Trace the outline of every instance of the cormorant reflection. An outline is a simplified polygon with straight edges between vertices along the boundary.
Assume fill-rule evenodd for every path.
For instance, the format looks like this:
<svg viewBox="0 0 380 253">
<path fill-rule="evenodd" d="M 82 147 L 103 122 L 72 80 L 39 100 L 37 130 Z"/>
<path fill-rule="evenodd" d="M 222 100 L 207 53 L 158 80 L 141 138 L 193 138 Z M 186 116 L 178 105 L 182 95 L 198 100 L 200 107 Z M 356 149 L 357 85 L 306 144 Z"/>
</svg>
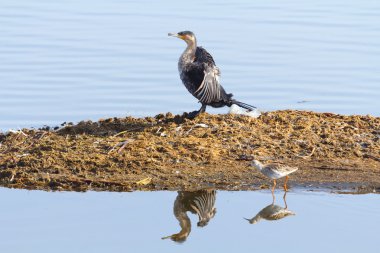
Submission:
<svg viewBox="0 0 380 253">
<path fill-rule="evenodd" d="M 295 213 L 287 209 L 288 207 L 286 201 L 286 196 L 287 192 L 286 191 L 283 197 L 285 207 L 282 207 L 278 205 L 275 205 L 275 197 L 273 193 L 272 194 L 273 200 L 271 204 L 265 207 L 252 218 L 250 219 L 244 218 L 249 221 L 250 224 L 254 224 L 258 222 L 262 219 L 269 220 L 278 220 L 286 217 L 291 215 L 295 215 Z"/>
<path fill-rule="evenodd" d="M 188 211 L 198 216 L 197 226 L 202 227 L 206 226 L 211 219 L 215 216 L 216 212 L 216 208 L 214 207 L 216 199 L 216 190 L 210 189 L 203 189 L 205 190 L 191 191 L 179 191 L 176 199 L 174 203 L 173 212 L 176 218 L 179 222 L 181 229 L 178 233 L 162 238 L 163 239 L 170 239 L 177 242 L 184 242 L 190 234 L 191 230 L 191 223 L 190 219 L 187 214 Z"/>
</svg>

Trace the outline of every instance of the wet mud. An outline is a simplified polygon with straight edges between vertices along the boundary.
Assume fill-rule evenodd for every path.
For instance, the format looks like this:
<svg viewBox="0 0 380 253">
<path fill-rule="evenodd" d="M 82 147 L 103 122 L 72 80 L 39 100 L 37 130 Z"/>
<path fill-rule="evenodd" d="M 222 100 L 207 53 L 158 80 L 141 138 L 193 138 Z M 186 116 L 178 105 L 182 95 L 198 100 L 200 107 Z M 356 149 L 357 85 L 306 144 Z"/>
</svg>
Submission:
<svg viewBox="0 0 380 253">
<path fill-rule="evenodd" d="M 173 115 L 169 113 L 145 118 L 114 118 L 101 120 L 97 122 L 85 121 L 75 124 L 65 124 L 59 128 L 29 129 L 0 133 L 0 185 L 5 187 L 48 190 L 66 190 L 83 191 L 90 190 L 123 191 L 146 190 L 191 190 L 211 187 L 216 189 L 233 190 L 251 190 L 271 187 L 271 181 L 253 168 L 249 166 L 253 158 L 265 163 L 270 162 L 278 162 L 299 167 L 299 170 L 291 175 L 288 186 L 312 189 L 323 188 L 361 192 L 380 192 L 380 118 L 369 116 L 345 116 L 336 114 L 286 110 L 263 113 L 258 119 L 240 115 L 217 115 L 203 114 L 192 120 L 183 115 Z"/>
</svg>

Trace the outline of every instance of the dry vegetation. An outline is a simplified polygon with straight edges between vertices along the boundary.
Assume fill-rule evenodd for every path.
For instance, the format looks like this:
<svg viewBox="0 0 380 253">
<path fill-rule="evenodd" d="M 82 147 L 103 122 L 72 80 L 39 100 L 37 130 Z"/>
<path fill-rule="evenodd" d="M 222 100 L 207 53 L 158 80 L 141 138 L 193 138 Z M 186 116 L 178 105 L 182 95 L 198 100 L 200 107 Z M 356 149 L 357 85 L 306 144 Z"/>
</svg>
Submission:
<svg viewBox="0 0 380 253">
<path fill-rule="evenodd" d="M 287 110 L 265 113 L 257 119 L 238 115 L 214 115 L 204 114 L 194 120 L 188 120 L 185 116 L 159 115 L 153 118 L 117 118 L 102 120 L 98 122 L 81 122 L 76 125 L 68 125 L 59 129 L 23 130 L 0 134 L 0 185 L 8 187 L 51 190 L 107 190 L 116 191 L 178 189 L 193 189 L 203 187 L 234 190 L 269 187 L 270 181 L 248 166 L 252 157 L 265 162 L 275 161 L 297 166 L 301 169 L 291 176 L 290 185 L 315 188 L 321 187 L 368 191 L 380 191 L 380 118 L 368 116 L 345 116 L 327 113 L 319 113 Z"/>
</svg>

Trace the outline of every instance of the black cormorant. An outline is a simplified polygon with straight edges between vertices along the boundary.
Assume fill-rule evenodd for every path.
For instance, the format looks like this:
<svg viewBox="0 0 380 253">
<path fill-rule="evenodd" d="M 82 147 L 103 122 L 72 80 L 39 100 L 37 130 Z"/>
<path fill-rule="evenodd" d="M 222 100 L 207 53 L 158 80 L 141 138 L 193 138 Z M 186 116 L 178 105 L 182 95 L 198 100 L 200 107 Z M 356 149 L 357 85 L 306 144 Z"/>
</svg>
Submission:
<svg viewBox="0 0 380 253">
<path fill-rule="evenodd" d="M 163 239 L 167 239 L 169 238 L 177 242 L 182 242 L 186 240 L 189 235 L 191 231 L 191 221 L 187 214 L 188 210 L 189 211 L 194 214 L 197 214 L 199 220 L 197 224 L 198 227 L 202 227 L 206 226 L 211 219 L 215 216 L 216 212 L 215 204 L 216 200 L 216 190 L 212 189 L 204 189 L 196 191 L 179 191 L 176 199 L 174 203 L 173 211 L 176 218 L 179 222 L 181 229 L 178 233 L 168 236 L 161 238 Z"/>
<path fill-rule="evenodd" d="M 203 48 L 197 46 L 196 38 L 193 32 L 189 31 L 183 31 L 178 33 L 168 33 L 169 36 L 177 37 L 183 40 L 187 43 L 187 47 L 179 59 L 178 66 L 181 80 L 189 92 L 198 99 L 202 106 L 199 111 L 195 111 L 189 114 L 190 117 L 195 117 L 200 113 L 205 112 L 207 105 L 217 108 L 219 107 L 228 106 L 235 104 L 250 111 L 256 108 L 256 107 L 232 99 L 232 94 L 226 93 L 224 89 L 219 83 L 220 71 L 216 65 L 211 55 Z"/>
</svg>

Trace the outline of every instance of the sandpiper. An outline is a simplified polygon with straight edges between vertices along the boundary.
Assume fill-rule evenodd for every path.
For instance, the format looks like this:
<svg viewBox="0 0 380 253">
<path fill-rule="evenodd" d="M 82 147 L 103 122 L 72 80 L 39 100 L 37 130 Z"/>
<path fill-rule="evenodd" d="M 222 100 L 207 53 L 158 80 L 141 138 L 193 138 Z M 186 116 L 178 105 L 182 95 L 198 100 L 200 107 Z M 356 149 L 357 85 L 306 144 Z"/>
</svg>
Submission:
<svg viewBox="0 0 380 253">
<path fill-rule="evenodd" d="M 292 167 L 285 165 L 277 163 L 272 163 L 265 165 L 264 165 L 260 162 L 257 160 L 253 160 L 252 165 L 253 166 L 258 170 L 266 176 L 273 180 L 273 186 L 272 191 L 273 193 L 276 186 L 276 180 L 283 177 L 287 177 L 285 179 L 284 186 L 284 190 L 287 191 L 288 189 L 287 187 L 288 175 L 298 170 L 298 168 L 296 167 Z"/>
<path fill-rule="evenodd" d="M 275 205 L 274 195 L 271 196 L 273 196 L 273 200 L 272 204 L 269 205 L 264 208 L 252 218 L 251 219 L 243 218 L 246 219 L 250 224 L 254 224 L 256 223 L 262 219 L 274 221 L 272 220 L 278 220 L 286 217 L 291 215 L 295 215 L 295 213 L 294 212 L 287 209 L 286 196 L 286 191 L 283 197 L 285 205 L 285 207 L 282 207 L 278 205 Z"/>
</svg>

